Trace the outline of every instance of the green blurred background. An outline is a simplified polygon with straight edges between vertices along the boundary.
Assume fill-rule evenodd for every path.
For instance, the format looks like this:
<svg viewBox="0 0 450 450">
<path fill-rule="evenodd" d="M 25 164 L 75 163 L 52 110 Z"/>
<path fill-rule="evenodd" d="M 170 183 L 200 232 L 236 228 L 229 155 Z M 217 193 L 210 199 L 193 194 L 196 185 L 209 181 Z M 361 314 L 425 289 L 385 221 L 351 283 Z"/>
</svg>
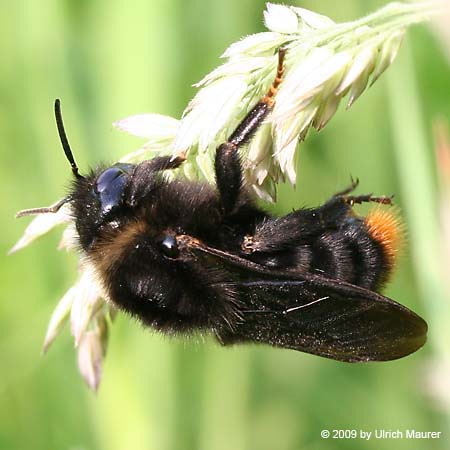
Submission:
<svg viewBox="0 0 450 450">
<path fill-rule="evenodd" d="M 449 447 L 449 398 L 428 396 L 430 373 L 448 389 L 450 378 L 435 362 L 449 362 L 449 331 L 448 269 L 440 258 L 441 239 L 438 218 L 438 188 L 433 149 L 432 124 L 436 116 L 450 117 L 450 71 L 445 52 L 430 29 L 423 25 L 410 29 L 394 66 L 346 112 L 343 107 L 321 134 L 312 133 L 302 146 L 297 189 L 282 186 L 278 204 L 271 208 L 281 213 L 302 205 L 316 205 L 348 184 L 350 174 L 361 178 L 360 192 L 394 193 L 407 226 L 409 242 L 386 294 L 420 313 L 430 324 L 430 337 L 425 349 L 403 360 L 380 364 L 348 365 L 290 351 L 248 346 L 224 349 L 214 343 L 163 339 L 124 317 L 119 317 L 112 330 L 102 385 L 96 396 L 89 391 L 78 374 L 72 340 L 67 329 L 44 358 L 40 354 L 46 326 L 56 302 L 76 278 L 76 257 L 56 250 L 60 235 L 56 231 L 18 254 L 6 258 L 6 252 L 21 235 L 29 219 L 14 220 L 14 213 L 19 209 L 50 204 L 61 196 L 71 175 L 60 146 L 52 113 L 53 99 L 61 97 L 69 137 L 79 165 L 83 170 L 101 160 L 114 161 L 143 142 L 113 130 L 112 121 L 141 112 L 157 112 L 178 117 L 195 91 L 191 85 L 216 66 L 224 49 L 242 36 L 264 30 L 262 19 L 265 1 L 219 0 L 113 0 L 23 0 L 1 3 L 0 22 L 0 137 L 2 196 L 0 339 L 0 449 L 83 450 L 272 449 L 443 449 Z M 321 429 L 406 430 L 443 431 L 443 438 L 435 440 L 322 440 Z M 377 8 L 386 2 L 347 0 L 341 2 L 292 0 L 291 4 L 315 10 L 338 21 L 353 20 Z"/>
</svg>

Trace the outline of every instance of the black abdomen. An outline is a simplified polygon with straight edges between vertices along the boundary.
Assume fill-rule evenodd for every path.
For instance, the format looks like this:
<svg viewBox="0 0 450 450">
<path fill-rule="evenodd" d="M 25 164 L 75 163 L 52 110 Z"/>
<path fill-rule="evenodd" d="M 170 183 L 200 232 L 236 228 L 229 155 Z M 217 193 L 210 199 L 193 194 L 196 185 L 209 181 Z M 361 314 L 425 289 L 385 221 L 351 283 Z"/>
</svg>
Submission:
<svg viewBox="0 0 450 450">
<path fill-rule="evenodd" d="M 372 237 L 363 219 L 351 216 L 339 229 L 322 233 L 311 245 L 311 258 L 308 271 L 312 273 L 319 273 L 328 278 L 338 279 L 375 291 L 379 290 L 388 276 L 391 269 L 382 244 Z"/>
<path fill-rule="evenodd" d="M 258 226 L 254 235 L 246 238 L 242 246 L 244 254 L 252 260 L 261 264 L 279 269 L 287 268 L 319 275 L 333 279 L 341 280 L 374 291 L 379 291 L 387 280 L 392 270 L 399 239 L 401 237 L 400 226 L 395 216 L 382 210 L 375 210 L 366 217 L 360 217 L 353 214 L 350 207 L 337 199 L 333 199 L 320 208 L 299 210 L 287 216 L 264 221 Z"/>
</svg>

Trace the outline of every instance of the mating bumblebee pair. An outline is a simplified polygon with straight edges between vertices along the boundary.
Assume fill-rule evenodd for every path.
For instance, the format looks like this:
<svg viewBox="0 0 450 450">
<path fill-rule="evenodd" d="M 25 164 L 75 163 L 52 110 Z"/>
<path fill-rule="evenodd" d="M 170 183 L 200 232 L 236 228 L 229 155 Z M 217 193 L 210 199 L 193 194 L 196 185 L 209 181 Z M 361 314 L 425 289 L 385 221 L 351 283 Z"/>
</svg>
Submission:
<svg viewBox="0 0 450 450">
<path fill-rule="evenodd" d="M 182 180 L 168 181 L 163 172 L 183 165 L 184 158 L 157 157 L 138 164 L 117 164 L 80 175 L 64 131 L 59 101 L 55 101 L 55 113 L 63 149 L 72 167 L 74 179 L 70 194 L 54 207 L 24 211 L 21 215 L 56 211 L 65 203 L 70 203 L 82 253 L 94 267 L 111 301 L 120 309 L 139 319 L 144 324 L 166 333 L 212 332 L 223 345 L 239 343 L 261 343 L 297 350 L 347 362 L 396 359 L 414 352 L 425 343 L 427 324 L 412 311 L 378 293 L 392 272 L 397 244 L 401 234 L 395 216 L 378 208 L 366 217 L 357 217 L 352 208 L 354 203 L 371 202 L 390 204 L 390 197 L 352 196 L 357 182 L 319 207 L 297 210 L 285 216 L 275 218 L 256 205 L 244 187 L 239 149 L 249 141 L 273 107 L 278 87 L 282 81 L 284 50 L 280 50 L 277 74 L 268 94 L 251 110 L 227 141 L 218 147 L 214 163 L 216 186 Z"/>
</svg>

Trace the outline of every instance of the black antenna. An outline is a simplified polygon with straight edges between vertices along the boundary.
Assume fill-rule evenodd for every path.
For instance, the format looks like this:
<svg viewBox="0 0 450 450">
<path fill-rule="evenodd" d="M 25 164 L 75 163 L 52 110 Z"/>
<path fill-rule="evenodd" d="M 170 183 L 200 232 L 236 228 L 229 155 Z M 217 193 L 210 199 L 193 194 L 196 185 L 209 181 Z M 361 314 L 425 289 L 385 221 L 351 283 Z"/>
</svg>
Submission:
<svg viewBox="0 0 450 450">
<path fill-rule="evenodd" d="M 77 178 L 83 178 L 79 173 L 79 171 L 74 159 L 67 137 L 65 132 L 61 110 L 60 99 L 56 99 L 54 105 L 55 117 L 59 135 L 61 142 L 65 155 L 69 162 L 71 166 L 73 174 Z"/>
</svg>

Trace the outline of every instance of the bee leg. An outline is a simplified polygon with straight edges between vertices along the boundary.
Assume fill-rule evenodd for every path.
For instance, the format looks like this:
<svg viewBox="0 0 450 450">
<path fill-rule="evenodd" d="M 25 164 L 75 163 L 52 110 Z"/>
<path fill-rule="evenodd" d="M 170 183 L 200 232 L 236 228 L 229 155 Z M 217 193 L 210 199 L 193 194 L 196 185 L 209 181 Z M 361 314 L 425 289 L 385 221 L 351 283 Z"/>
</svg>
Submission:
<svg viewBox="0 0 450 450">
<path fill-rule="evenodd" d="M 352 192 L 356 189 L 359 184 L 359 180 L 358 178 L 354 179 L 353 177 L 349 177 L 351 178 L 351 184 L 345 189 L 335 194 L 334 193 L 334 197 L 341 197 L 346 195 Z"/>
<path fill-rule="evenodd" d="M 35 208 L 30 209 L 22 210 L 17 213 L 15 217 L 18 218 L 25 216 L 31 215 L 35 215 L 49 213 L 56 213 L 60 210 L 63 205 L 72 201 L 72 196 L 70 195 L 47 207 Z"/>
<path fill-rule="evenodd" d="M 339 223 L 344 217 L 348 215 L 353 205 L 371 202 L 387 205 L 393 205 L 393 196 L 374 196 L 370 194 L 354 196 L 355 195 L 346 195 L 354 189 L 354 185 L 358 183 L 356 179 L 349 188 L 335 195 L 323 205 L 316 210 L 320 218 L 320 222 L 326 227 Z"/>
<path fill-rule="evenodd" d="M 225 143 L 221 144 L 216 151 L 215 160 L 215 171 L 217 187 L 218 188 L 221 202 L 225 214 L 231 213 L 234 209 L 242 187 L 242 170 L 241 161 L 238 152 L 239 148 L 245 144 L 248 143 L 271 109 L 273 108 L 278 87 L 282 80 L 284 69 L 283 63 L 286 49 L 279 49 L 278 56 L 278 64 L 276 76 L 267 94 L 252 108 Z"/>
<path fill-rule="evenodd" d="M 167 156 L 153 158 L 140 164 L 139 166 L 143 165 L 147 165 L 149 170 L 155 171 L 168 170 L 172 170 L 178 168 L 186 159 L 185 155 L 180 155 L 175 157 Z"/>
<path fill-rule="evenodd" d="M 367 195 L 351 196 L 342 196 L 344 201 L 351 206 L 355 204 L 361 204 L 367 202 L 373 202 L 382 204 L 387 205 L 393 205 L 393 196 L 374 196 L 371 194 L 365 194 Z"/>
<path fill-rule="evenodd" d="M 132 174 L 132 180 L 126 200 L 129 205 L 133 206 L 135 205 L 152 191 L 154 187 L 154 183 L 148 180 L 156 180 L 154 173 L 165 170 L 172 170 L 177 168 L 184 162 L 185 158 L 182 156 L 178 156 L 174 158 L 169 156 L 163 156 L 144 161 L 136 166 Z"/>
<path fill-rule="evenodd" d="M 335 194 L 332 198 L 327 204 L 332 204 L 336 202 L 343 202 L 348 205 L 352 206 L 355 204 L 360 204 L 368 202 L 373 202 L 387 205 L 391 205 L 392 203 L 393 196 L 373 196 L 373 194 L 357 195 L 359 196 L 347 195 L 354 191 L 359 184 L 359 178 L 354 179 L 351 176 L 351 183 L 349 187 Z"/>
</svg>

